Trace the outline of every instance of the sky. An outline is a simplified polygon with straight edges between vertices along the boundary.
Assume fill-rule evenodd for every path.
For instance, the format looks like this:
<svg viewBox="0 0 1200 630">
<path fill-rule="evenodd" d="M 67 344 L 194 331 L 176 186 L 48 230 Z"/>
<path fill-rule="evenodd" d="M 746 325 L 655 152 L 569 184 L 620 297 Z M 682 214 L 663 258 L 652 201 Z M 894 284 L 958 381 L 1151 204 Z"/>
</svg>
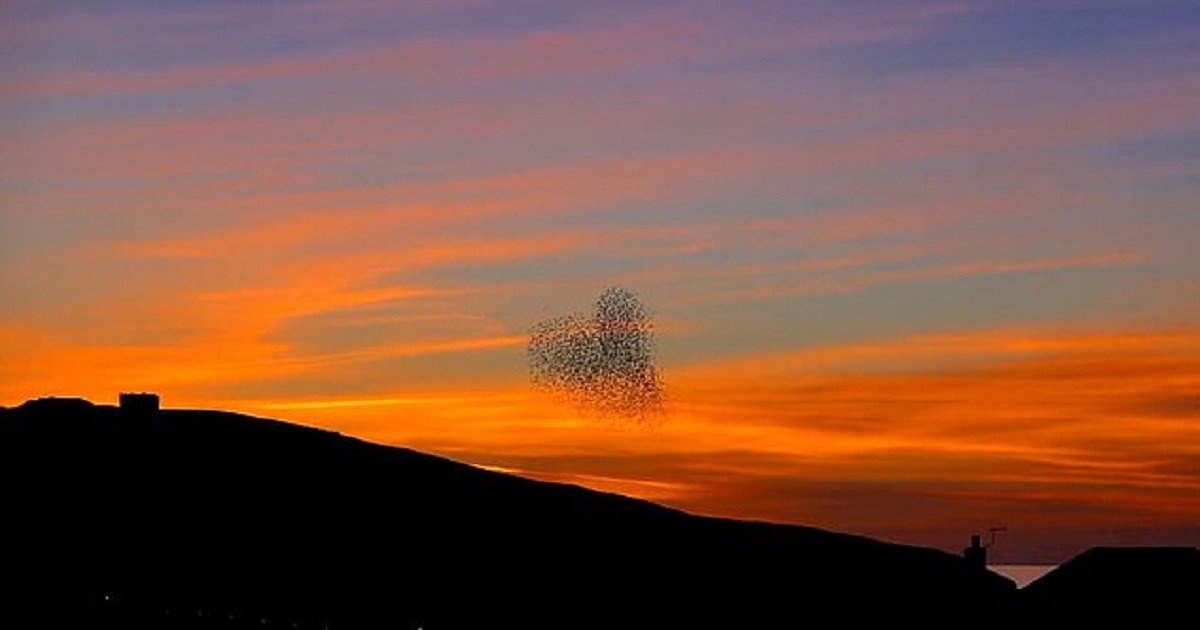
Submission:
<svg viewBox="0 0 1200 630">
<path fill-rule="evenodd" d="M 0 405 L 47 395 L 76 395 L 111 403 L 119 391 L 159 391 L 166 406 L 219 408 L 290 420 L 529 476 L 639 496 L 697 513 L 798 523 L 958 551 L 972 533 L 1005 525 L 992 557 L 999 562 L 1057 562 L 1099 544 L 1200 544 L 1200 156 L 1200 7 L 1190 0 L 667 1 L 449 0 L 314 2 L 8 1 L 0 12 Z M 653 315 L 666 413 L 645 425 L 597 419 L 530 386 L 525 342 L 537 321 L 589 310 L 606 286 L 634 291 Z"/>
</svg>

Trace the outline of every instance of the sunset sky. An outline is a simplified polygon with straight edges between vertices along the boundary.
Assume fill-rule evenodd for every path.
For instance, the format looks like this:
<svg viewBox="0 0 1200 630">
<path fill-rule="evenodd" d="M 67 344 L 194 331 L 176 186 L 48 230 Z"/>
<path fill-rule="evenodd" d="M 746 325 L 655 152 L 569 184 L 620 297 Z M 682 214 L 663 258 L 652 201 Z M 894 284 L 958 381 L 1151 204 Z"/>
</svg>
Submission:
<svg viewBox="0 0 1200 630">
<path fill-rule="evenodd" d="M 14 1 L 0 2 L 0 405 L 46 395 L 76 395 L 110 403 L 121 390 L 159 391 L 168 407 L 222 408 L 295 421 L 527 475 L 631 494 L 701 513 L 801 523 L 957 551 L 972 532 L 1007 525 L 994 556 L 1002 562 L 1057 562 L 1096 544 L 1200 544 L 1200 5 L 1191 0 L 680 1 L 448 0 L 317 2 Z M 546 318 L 583 311 L 611 284 L 635 291 L 653 314 L 668 413 L 649 427 L 591 418 L 530 388 L 525 348 L 530 326 Z"/>
</svg>

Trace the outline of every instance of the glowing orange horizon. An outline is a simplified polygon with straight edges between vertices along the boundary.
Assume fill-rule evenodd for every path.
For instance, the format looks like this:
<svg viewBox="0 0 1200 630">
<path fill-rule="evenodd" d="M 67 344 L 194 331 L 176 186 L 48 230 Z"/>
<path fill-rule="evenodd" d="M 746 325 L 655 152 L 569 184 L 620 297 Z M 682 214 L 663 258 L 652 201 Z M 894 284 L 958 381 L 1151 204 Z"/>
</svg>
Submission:
<svg viewBox="0 0 1200 630">
<path fill-rule="evenodd" d="M 1187 10 L 1123 2 L 1120 21 L 1088 3 L 887 2 L 866 12 L 835 3 L 556 3 L 553 11 L 524 11 L 499 2 L 293 2 L 130 7 L 120 3 L 0 4 L 0 405 L 44 395 L 79 395 L 105 402 L 124 390 L 156 390 L 170 407 L 220 408 L 269 415 L 452 456 L 484 467 L 626 493 L 705 513 L 812 524 L 958 550 L 971 532 L 1008 524 L 1002 558 L 1058 561 L 1085 544 L 1193 544 L 1200 539 L 1195 493 L 1200 479 L 1200 262 L 1195 144 L 1200 95 Z M 530 390 L 524 344 L 533 323 L 589 309 L 601 290 L 614 284 L 632 290 L 651 311 L 667 393 L 667 418 L 645 427 L 590 419 Z"/>
<path fill-rule="evenodd" d="M 1188 497 L 1200 490 L 1200 482 L 1189 468 L 1200 454 L 1194 422 L 1195 391 L 1200 385 L 1200 331 L 1190 329 L 1073 334 L 1001 329 L 820 348 L 667 369 L 671 391 L 665 420 L 641 427 L 591 418 L 549 401 L 520 381 L 495 389 L 387 390 L 360 397 L 210 400 L 184 383 L 206 383 L 212 374 L 198 367 L 147 366 L 168 406 L 224 408 L 300 421 L 380 442 L 432 451 L 492 469 L 637 496 L 707 514 L 805 523 L 936 544 L 949 528 L 1004 522 L 1018 531 L 1094 526 L 1097 512 L 1109 512 L 1148 526 L 1189 523 L 1200 515 Z M 99 374 L 84 355 L 77 373 L 54 369 L 55 380 L 30 388 L 37 393 L 80 393 L 107 400 L 128 383 L 119 373 L 84 390 L 54 388 Z M 418 352 L 520 353 L 518 337 L 431 344 Z M 911 496 L 930 505 L 916 512 L 894 512 L 897 496 Z M 824 495 L 838 486 L 854 489 L 844 501 Z M 790 498 L 771 489 L 778 483 L 796 485 Z M 8 387 L 4 398 L 13 402 L 18 392 Z M 262 374 L 250 363 L 244 376 Z"/>
</svg>

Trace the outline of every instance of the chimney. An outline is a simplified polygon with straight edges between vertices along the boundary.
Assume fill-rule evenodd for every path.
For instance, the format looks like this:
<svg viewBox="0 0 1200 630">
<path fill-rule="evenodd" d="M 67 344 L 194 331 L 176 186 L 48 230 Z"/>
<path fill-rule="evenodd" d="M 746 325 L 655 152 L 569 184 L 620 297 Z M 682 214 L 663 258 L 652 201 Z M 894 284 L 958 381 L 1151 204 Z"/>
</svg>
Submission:
<svg viewBox="0 0 1200 630">
<path fill-rule="evenodd" d="M 963 550 L 963 556 L 969 565 L 982 569 L 986 569 L 987 555 L 987 549 L 981 545 L 981 537 L 978 533 L 971 536 L 971 546 Z"/>
</svg>

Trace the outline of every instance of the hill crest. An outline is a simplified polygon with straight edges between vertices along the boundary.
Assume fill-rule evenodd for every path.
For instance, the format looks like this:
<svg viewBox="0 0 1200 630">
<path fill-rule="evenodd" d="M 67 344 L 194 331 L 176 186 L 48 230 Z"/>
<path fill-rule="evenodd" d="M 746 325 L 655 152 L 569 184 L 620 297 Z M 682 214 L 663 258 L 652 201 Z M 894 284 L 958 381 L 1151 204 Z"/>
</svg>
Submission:
<svg viewBox="0 0 1200 630">
<path fill-rule="evenodd" d="M 945 553 L 805 527 L 694 516 L 642 500 L 508 475 L 403 448 L 375 444 L 329 431 L 226 412 L 169 410 L 131 414 L 111 406 L 52 401 L 0 411 L 0 475 L 25 481 L 9 496 L 8 507 L 23 517 L 4 523 L 5 533 L 28 543 L 12 564 L 33 575 L 70 568 L 71 584 L 52 596 L 102 602 L 109 594 L 126 603 L 104 614 L 130 616 L 161 608 L 258 611 L 262 619 L 320 620 L 342 628 L 405 627 L 667 627 L 799 623 L 826 612 L 847 619 L 955 619 L 970 611 L 1004 611 L 1014 592 L 1012 582 Z"/>
</svg>

